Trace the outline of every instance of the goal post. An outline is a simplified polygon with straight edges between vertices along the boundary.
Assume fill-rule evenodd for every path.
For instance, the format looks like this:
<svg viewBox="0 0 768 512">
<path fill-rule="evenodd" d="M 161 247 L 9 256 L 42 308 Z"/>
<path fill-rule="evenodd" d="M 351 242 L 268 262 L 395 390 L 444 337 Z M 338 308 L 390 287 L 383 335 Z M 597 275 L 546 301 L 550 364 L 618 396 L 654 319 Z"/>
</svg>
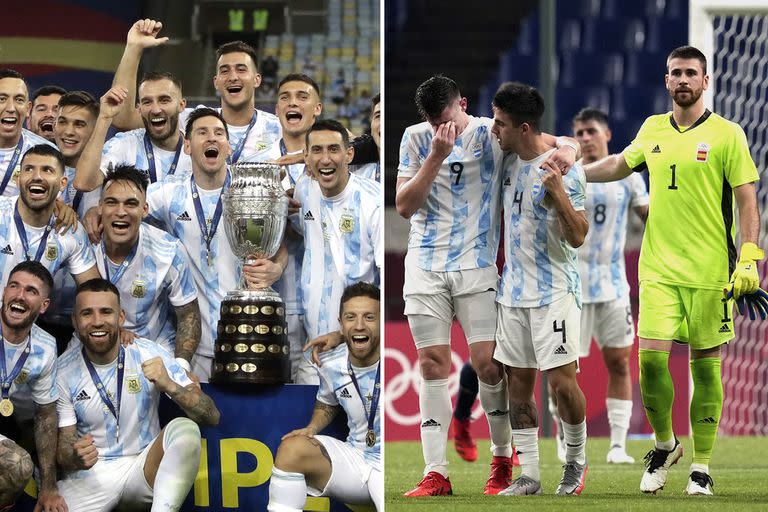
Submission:
<svg viewBox="0 0 768 512">
<path fill-rule="evenodd" d="M 760 175 L 758 186 L 761 231 L 759 245 L 765 249 L 768 241 L 768 0 L 689 0 L 689 42 L 707 56 L 710 78 L 709 87 L 705 94 L 705 105 L 723 117 L 739 124 L 745 131 L 752 156 Z M 726 435 L 768 435 L 768 320 L 753 322 L 738 316 L 735 321 L 738 336 L 724 350 L 722 363 L 725 400 L 719 431 Z M 768 262 L 760 264 L 761 288 L 768 288 Z"/>
</svg>

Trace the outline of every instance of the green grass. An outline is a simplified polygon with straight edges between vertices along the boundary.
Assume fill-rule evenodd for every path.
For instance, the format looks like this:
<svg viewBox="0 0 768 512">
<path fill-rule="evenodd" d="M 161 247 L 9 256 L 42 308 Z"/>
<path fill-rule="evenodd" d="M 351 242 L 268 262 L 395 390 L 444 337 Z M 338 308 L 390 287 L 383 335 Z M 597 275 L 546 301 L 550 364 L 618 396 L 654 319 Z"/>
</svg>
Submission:
<svg viewBox="0 0 768 512">
<path fill-rule="evenodd" d="M 443 512 L 456 511 L 538 511 L 559 509 L 593 511 L 597 510 L 665 512 L 669 510 L 680 511 L 768 511 L 768 438 L 760 437 L 718 438 L 711 468 L 715 486 L 715 497 L 692 497 L 682 494 L 687 482 L 692 450 L 690 439 L 684 439 L 684 458 L 672 468 L 666 487 L 655 496 L 639 493 L 639 482 L 643 470 L 642 459 L 652 444 L 650 440 L 628 442 L 628 453 L 638 461 L 633 465 L 610 465 L 604 462 L 609 440 L 605 438 L 589 438 L 587 451 L 590 463 L 584 493 L 578 497 L 560 497 L 553 495 L 563 471 L 557 459 L 554 440 L 544 438 L 540 443 L 540 454 L 543 496 L 520 497 L 484 496 L 482 490 L 488 475 L 490 458 L 488 441 L 478 443 L 480 455 L 478 462 L 468 463 L 460 459 L 449 442 L 449 469 L 454 495 L 445 497 L 406 498 L 401 495 L 416 484 L 422 476 L 423 461 L 419 442 L 390 442 L 385 444 L 385 484 L 387 512 L 400 511 L 414 512 L 425 511 Z M 515 468 L 514 477 L 519 476 L 519 468 Z"/>
</svg>

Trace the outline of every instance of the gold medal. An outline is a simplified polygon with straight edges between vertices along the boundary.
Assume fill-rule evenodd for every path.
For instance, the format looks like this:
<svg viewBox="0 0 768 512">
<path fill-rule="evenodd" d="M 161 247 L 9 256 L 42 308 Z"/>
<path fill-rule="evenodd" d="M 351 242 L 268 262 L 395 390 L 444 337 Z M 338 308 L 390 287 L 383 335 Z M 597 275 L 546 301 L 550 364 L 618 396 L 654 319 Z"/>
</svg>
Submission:
<svg viewBox="0 0 768 512">
<path fill-rule="evenodd" d="M 213 266 L 213 262 L 212 258 L 211 253 L 212 252 L 208 251 L 207 256 L 207 263 L 209 267 L 211 267 Z"/>
<path fill-rule="evenodd" d="M 372 447 L 375 445 L 376 441 L 376 436 L 374 430 L 370 429 L 367 431 L 366 438 L 366 444 L 368 447 Z"/>
<path fill-rule="evenodd" d="M 7 398 L 0 400 L 0 414 L 4 417 L 10 417 L 14 411 L 14 407 L 12 402 Z"/>
</svg>

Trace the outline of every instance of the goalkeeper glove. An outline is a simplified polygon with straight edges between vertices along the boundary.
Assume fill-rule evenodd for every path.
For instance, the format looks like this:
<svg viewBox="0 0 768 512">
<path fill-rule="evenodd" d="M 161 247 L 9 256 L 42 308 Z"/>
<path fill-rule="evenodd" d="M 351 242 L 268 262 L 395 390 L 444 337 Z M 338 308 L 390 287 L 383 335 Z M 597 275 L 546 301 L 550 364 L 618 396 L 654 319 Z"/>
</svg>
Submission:
<svg viewBox="0 0 768 512">
<path fill-rule="evenodd" d="M 737 300 L 744 295 L 755 293 L 759 286 L 759 277 L 756 263 L 765 257 L 764 251 L 758 247 L 753 243 L 749 242 L 741 245 L 740 258 L 732 275 L 728 286 L 725 290 L 726 295 L 732 291 L 732 297 Z"/>
<path fill-rule="evenodd" d="M 737 307 L 739 312 L 742 316 L 749 314 L 750 320 L 755 320 L 758 314 L 764 320 L 768 315 L 768 293 L 762 289 L 758 288 L 756 292 L 744 295 L 736 300 Z M 725 300 L 733 298 L 733 292 L 731 289 L 726 295 Z"/>
</svg>

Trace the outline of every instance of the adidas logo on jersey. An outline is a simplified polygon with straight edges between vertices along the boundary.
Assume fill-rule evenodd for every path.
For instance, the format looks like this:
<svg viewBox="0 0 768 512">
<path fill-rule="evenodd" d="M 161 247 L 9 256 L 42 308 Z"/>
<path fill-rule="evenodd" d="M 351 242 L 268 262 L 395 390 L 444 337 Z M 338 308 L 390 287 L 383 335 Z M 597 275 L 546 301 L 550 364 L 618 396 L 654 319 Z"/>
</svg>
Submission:
<svg viewBox="0 0 768 512">
<path fill-rule="evenodd" d="M 187 211 L 185 211 L 177 217 L 177 220 L 182 221 L 190 221 L 192 220 L 190 216 Z"/>
<path fill-rule="evenodd" d="M 506 177 L 503 183 L 504 186 L 511 186 L 511 179 L 510 177 Z"/>
<path fill-rule="evenodd" d="M 304 216 L 304 220 L 306 221 L 315 220 L 313 215 L 312 215 L 311 211 L 308 211 Z"/>
<path fill-rule="evenodd" d="M 660 149 L 659 145 L 657 145 L 652 149 L 651 153 L 655 154 L 659 154 L 661 153 L 661 149 Z"/>
<path fill-rule="evenodd" d="M 81 390 L 81 392 L 76 396 L 75 401 L 77 402 L 81 401 L 88 400 L 91 398 L 87 393 L 85 390 Z"/>
<path fill-rule="evenodd" d="M 724 324 L 724 326 L 723 324 L 719 330 L 719 333 L 730 333 L 731 331 L 727 324 Z"/>
<path fill-rule="evenodd" d="M 350 392 L 349 392 L 347 388 L 343 388 L 339 395 L 340 398 L 350 398 L 352 397 Z"/>
<path fill-rule="evenodd" d="M 14 253 L 9 243 L 6 247 L 1 250 L 0 249 L 0 253 L 8 255 L 14 255 Z"/>
<path fill-rule="evenodd" d="M 564 345 L 559 346 L 554 352 L 555 355 L 567 355 L 567 351 Z"/>
</svg>

